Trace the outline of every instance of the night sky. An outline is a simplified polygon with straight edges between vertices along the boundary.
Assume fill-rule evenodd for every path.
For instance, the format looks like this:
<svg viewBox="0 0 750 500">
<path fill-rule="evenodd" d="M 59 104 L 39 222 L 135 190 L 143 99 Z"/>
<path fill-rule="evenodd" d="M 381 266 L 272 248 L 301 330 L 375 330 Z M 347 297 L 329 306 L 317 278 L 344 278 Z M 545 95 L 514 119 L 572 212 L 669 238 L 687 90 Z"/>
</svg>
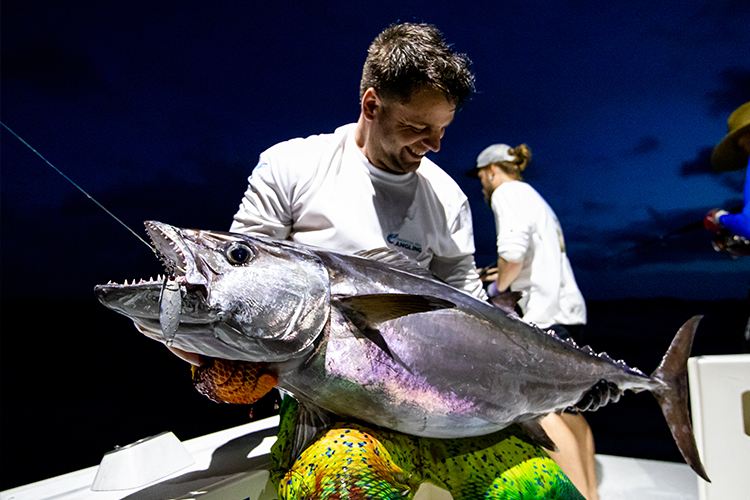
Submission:
<svg viewBox="0 0 750 500">
<path fill-rule="evenodd" d="M 278 141 L 330 131 L 358 119 L 361 68 L 370 42 L 386 26 L 398 20 L 436 24 L 457 52 L 466 53 L 473 62 L 477 91 L 448 128 L 440 152 L 429 156 L 457 180 L 472 202 L 478 266 L 496 259 L 494 219 L 482 199 L 480 183 L 464 176 L 482 149 L 492 143 L 529 144 L 534 157 L 524 176 L 554 208 L 563 226 L 569 254 L 581 290 L 588 300 L 666 297 L 706 301 L 747 298 L 750 258 L 733 259 L 712 250 L 708 230 L 678 231 L 699 220 L 712 208 L 741 206 L 745 171 L 713 173 L 709 160 L 711 149 L 724 137 L 729 113 L 750 98 L 750 3 L 745 0 L 672 2 L 637 0 L 598 2 L 509 1 L 499 2 L 390 1 L 324 2 L 251 2 L 224 0 L 197 2 L 3 0 L 1 9 L 1 119 L 6 124 L 134 230 L 145 237 L 142 222 L 150 218 L 182 227 L 228 230 L 259 154 Z M 26 300 L 41 304 L 71 299 L 92 301 L 95 284 L 156 275 L 162 268 L 152 252 L 4 129 L 0 130 L 0 289 L 7 318 L 7 300 Z M 22 318 L 25 332 L 34 332 L 35 318 Z"/>
<path fill-rule="evenodd" d="M 456 179 L 472 201 L 478 266 L 494 260 L 494 221 L 483 201 L 479 183 L 463 176 L 481 150 L 490 143 L 529 144 L 534 155 L 525 177 L 548 201 L 561 220 L 578 281 L 587 299 L 660 296 L 701 299 L 746 297 L 750 260 L 733 260 L 711 250 L 709 232 L 700 230 L 642 245 L 700 219 L 710 208 L 741 206 L 744 171 L 714 174 L 708 161 L 710 150 L 725 134 L 728 113 L 750 98 L 750 4 L 744 1 L 642 2 L 492 2 L 470 8 L 457 2 L 344 2 L 305 4 L 279 2 L 258 8 L 254 2 L 53 2 L 6 0 L 2 6 L 2 121 L 141 235 L 145 219 L 204 229 L 227 230 L 260 152 L 278 141 L 328 131 L 358 118 L 358 84 L 368 44 L 385 26 L 394 21 L 423 21 L 437 25 L 457 51 L 467 53 L 474 63 L 478 92 L 449 126 L 440 152 L 430 156 Z M 2 296 L 85 296 L 99 282 L 137 278 L 159 267 L 151 252 L 3 129 L 2 143 Z"/>
</svg>

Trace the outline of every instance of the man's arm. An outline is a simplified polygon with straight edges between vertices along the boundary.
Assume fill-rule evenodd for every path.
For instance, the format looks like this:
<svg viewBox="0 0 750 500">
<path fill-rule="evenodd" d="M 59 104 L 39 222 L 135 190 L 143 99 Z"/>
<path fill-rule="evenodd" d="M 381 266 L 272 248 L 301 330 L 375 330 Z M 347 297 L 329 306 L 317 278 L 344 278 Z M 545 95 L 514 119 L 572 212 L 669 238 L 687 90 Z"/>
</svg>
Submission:
<svg viewBox="0 0 750 500">
<path fill-rule="evenodd" d="M 452 286 L 482 300 L 486 300 L 487 296 L 474 261 L 474 237 L 471 213 L 468 201 L 463 193 L 456 187 L 461 197 L 461 202 L 456 214 L 450 226 L 446 228 L 446 233 L 441 237 L 445 247 L 452 249 L 443 255 L 433 254 L 429 268 L 438 278 Z"/>
<path fill-rule="evenodd" d="M 484 290 L 475 266 L 473 255 L 468 255 L 452 258 L 433 256 L 429 266 L 431 271 L 442 280 L 453 287 L 466 292 L 481 300 L 486 300 L 487 296 Z"/>
<path fill-rule="evenodd" d="M 268 161 L 261 156 L 260 160 L 248 180 L 248 187 L 245 192 L 238 210 L 231 225 L 230 231 L 242 233 L 259 233 L 285 240 L 290 234 L 292 227 L 292 207 L 287 195 L 289 191 L 285 186 L 285 177 L 276 171 Z"/>
<path fill-rule="evenodd" d="M 510 285 L 518 276 L 522 267 L 522 261 L 514 262 L 510 262 L 499 256 L 498 255 L 497 270 L 497 278 L 494 283 L 497 292 L 501 292 L 507 289 Z"/>
</svg>

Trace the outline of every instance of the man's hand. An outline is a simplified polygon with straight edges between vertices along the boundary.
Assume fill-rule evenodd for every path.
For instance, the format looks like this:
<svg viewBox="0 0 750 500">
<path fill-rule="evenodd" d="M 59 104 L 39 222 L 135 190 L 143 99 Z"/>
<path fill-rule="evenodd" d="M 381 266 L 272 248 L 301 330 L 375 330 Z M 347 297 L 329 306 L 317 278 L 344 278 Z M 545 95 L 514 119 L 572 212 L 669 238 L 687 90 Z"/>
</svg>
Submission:
<svg viewBox="0 0 750 500">
<path fill-rule="evenodd" d="M 720 209 L 713 209 L 706 215 L 703 221 L 704 227 L 709 230 L 718 234 L 724 229 L 719 220 L 721 216 L 728 214 L 728 212 L 724 210 Z"/>
<path fill-rule="evenodd" d="M 492 281 L 489 286 L 488 286 L 486 291 L 489 298 L 492 298 L 497 296 L 507 291 L 507 288 L 500 291 L 497 287 L 497 281 Z"/>
<path fill-rule="evenodd" d="M 479 268 L 476 270 L 478 271 L 480 280 L 484 282 L 495 281 L 497 278 L 498 271 L 497 267 L 497 263 L 493 263 L 485 267 Z"/>
</svg>

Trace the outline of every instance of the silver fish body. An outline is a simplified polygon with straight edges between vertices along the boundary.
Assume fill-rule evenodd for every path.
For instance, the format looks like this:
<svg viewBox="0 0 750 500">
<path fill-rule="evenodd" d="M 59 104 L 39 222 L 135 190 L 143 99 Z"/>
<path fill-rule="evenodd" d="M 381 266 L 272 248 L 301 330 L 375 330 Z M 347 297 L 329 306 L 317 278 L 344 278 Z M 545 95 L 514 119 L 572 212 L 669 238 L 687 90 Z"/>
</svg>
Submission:
<svg viewBox="0 0 750 500">
<path fill-rule="evenodd" d="M 333 297 L 391 294 L 424 295 L 450 301 L 454 307 L 405 315 L 380 323 L 377 327 L 387 349 L 360 333 L 336 299 L 332 300 L 331 315 L 321 347 L 299 368 L 295 367 L 280 379 L 280 386 L 302 401 L 309 401 L 336 414 L 357 418 L 385 427 L 420 436 L 450 438 L 487 434 L 509 425 L 575 405 L 589 388 L 602 379 L 616 383 L 620 389 L 650 390 L 662 384 L 640 372 L 603 356 L 579 349 L 492 306 L 436 281 L 407 274 L 394 279 L 395 270 L 379 263 L 348 256 L 329 254 L 324 256 L 326 265 L 332 270 L 331 292 Z M 356 267 L 356 274 L 346 271 Z"/>
<path fill-rule="evenodd" d="M 603 355 L 576 346 L 432 278 L 387 253 L 367 257 L 346 255 L 264 237 L 183 229 L 152 221 L 146 223 L 147 230 L 181 287 L 183 305 L 179 325 L 174 332 L 173 346 L 188 352 L 227 359 L 273 363 L 278 375 L 278 386 L 307 406 L 418 436 L 452 438 L 482 435 L 575 405 L 601 380 L 615 388 L 614 401 L 623 390 L 650 391 L 658 397 L 682 454 L 696 471 L 705 476 L 695 446 L 683 397 L 673 400 L 685 375 L 671 372 L 682 370 L 699 318 L 693 318 L 679 331 L 661 367 L 650 376 Z M 99 285 L 95 291 L 103 304 L 133 319 L 139 331 L 166 344 L 159 319 L 159 304 L 152 304 L 154 283 L 135 285 Z"/>
</svg>

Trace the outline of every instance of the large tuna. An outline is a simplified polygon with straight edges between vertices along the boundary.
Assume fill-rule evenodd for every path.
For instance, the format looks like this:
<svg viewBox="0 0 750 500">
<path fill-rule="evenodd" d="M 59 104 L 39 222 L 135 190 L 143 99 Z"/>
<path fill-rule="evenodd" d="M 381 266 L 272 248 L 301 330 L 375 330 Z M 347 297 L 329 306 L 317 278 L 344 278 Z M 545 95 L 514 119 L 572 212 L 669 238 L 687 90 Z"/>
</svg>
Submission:
<svg viewBox="0 0 750 500">
<path fill-rule="evenodd" d="M 104 305 L 133 319 L 138 329 L 151 338 L 184 351 L 218 358 L 270 363 L 278 378 L 278 387 L 294 396 L 311 414 L 333 413 L 414 435 L 443 438 L 467 437 L 491 433 L 516 422 L 538 435 L 538 417 L 569 407 L 594 408 L 618 399 L 623 390 L 651 391 L 658 399 L 678 447 L 689 465 L 704 479 L 708 479 L 698 456 L 687 408 L 686 363 L 700 316 L 689 319 L 676 335 L 662 363 L 651 376 L 586 348 L 582 349 L 520 320 L 517 316 L 472 297 L 430 277 L 406 259 L 384 249 L 355 257 L 265 237 L 178 228 L 150 220 L 145 225 L 170 274 L 170 280 L 125 285 L 111 284 L 96 286 L 97 297 Z"/>
</svg>

